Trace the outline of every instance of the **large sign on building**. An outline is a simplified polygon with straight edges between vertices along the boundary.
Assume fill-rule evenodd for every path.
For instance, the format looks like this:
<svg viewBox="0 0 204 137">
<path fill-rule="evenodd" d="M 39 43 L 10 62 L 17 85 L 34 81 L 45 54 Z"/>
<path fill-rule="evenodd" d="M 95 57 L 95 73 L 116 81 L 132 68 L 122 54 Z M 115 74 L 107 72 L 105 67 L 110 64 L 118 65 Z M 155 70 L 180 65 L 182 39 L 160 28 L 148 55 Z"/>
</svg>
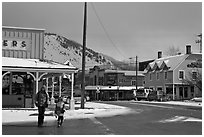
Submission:
<svg viewBox="0 0 204 137">
<path fill-rule="evenodd" d="M 3 41 L 2 45 L 2 49 L 9 50 L 30 50 L 31 40 L 29 39 L 18 39 L 12 38 L 14 39 L 8 38 L 3 38 L 2 41 Z"/>
<path fill-rule="evenodd" d="M 22 58 L 41 59 L 43 59 L 44 47 L 44 29 L 25 28 L 17 27 L 13 27 L 3 26 L 2 29 L 2 55 L 3 57 Z"/>
</svg>

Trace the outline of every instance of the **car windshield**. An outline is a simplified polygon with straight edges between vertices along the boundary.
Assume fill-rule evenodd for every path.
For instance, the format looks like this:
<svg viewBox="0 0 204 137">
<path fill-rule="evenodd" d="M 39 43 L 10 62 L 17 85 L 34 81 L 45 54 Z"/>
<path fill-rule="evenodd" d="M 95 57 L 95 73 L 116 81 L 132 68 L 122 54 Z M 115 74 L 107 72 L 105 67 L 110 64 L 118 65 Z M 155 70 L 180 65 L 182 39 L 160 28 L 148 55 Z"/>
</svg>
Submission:
<svg viewBox="0 0 204 137">
<path fill-rule="evenodd" d="M 144 89 L 139 89 L 138 88 L 137 93 L 144 93 Z"/>
</svg>

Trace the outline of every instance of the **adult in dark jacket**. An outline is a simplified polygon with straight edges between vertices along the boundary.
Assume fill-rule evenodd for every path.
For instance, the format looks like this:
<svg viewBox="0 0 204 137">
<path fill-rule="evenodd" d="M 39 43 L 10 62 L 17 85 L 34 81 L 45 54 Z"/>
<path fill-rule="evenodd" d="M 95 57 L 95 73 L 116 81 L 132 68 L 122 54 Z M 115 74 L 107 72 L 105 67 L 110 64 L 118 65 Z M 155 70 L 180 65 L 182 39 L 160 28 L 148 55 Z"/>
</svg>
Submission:
<svg viewBox="0 0 204 137">
<path fill-rule="evenodd" d="M 35 103 L 38 108 L 38 127 L 41 127 L 43 125 L 44 119 L 45 108 L 49 107 L 48 106 L 48 95 L 46 91 L 45 90 L 45 86 L 43 86 L 40 91 L 36 94 L 36 99 Z"/>
</svg>

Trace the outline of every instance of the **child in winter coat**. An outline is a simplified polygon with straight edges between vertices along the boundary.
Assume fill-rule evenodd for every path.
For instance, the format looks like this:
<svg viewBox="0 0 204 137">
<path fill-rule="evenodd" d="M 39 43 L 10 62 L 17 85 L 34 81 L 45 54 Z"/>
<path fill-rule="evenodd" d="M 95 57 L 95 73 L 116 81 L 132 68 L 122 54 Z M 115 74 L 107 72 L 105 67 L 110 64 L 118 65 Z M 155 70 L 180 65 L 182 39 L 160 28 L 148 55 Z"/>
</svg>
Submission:
<svg viewBox="0 0 204 137">
<path fill-rule="evenodd" d="M 56 102 L 55 113 L 58 118 L 57 122 L 58 120 L 58 127 L 60 127 L 62 125 L 64 118 L 65 107 L 65 103 L 64 103 L 62 98 L 60 97 L 58 100 L 57 104 Z"/>
</svg>

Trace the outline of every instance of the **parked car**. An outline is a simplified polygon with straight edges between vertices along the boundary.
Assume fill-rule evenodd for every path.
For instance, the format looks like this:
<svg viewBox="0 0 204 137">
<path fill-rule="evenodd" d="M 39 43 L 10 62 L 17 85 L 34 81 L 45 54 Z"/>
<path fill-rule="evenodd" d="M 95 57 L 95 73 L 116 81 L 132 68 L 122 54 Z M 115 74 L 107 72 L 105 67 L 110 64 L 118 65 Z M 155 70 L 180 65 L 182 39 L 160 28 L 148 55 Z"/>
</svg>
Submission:
<svg viewBox="0 0 204 137">
<path fill-rule="evenodd" d="M 157 97 L 158 99 L 157 100 L 162 102 L 163 101 L 167 101 L 168 99 L 166 94 L 162 91 L 157 91 Z"/>
<path fill-rule="evenodd" d="M 191 101 L 198 102 L 202 102 L 202 97 L 194 97 L 196 98 L 192 98 Z"/>
<path fill-rule="evenodd" d="M 81 103 L 81 95 L 74 95 L 74 100 L 76 104 Z M 71 97 L 72 96 L 65 96 L 64 95 L 63 100 L 66 104 L 69 104 Z M 89 97 L 85 96 L 84 98 L 84 102 L 85 104 L 88 100 L 89 102 Z"/>
<path fill-rule="evenodd" d="M 74 95 L 75 104 L 76 103 L 81 103 L 81 95 Z M 86 103 L 86 95 L 84 98 L 84 103 Z"/>
<path fill-rule="evenodd" d="M 148 100 L 148 95 L 151 90 L 152 92 L 152 89 L 140 88 L 142 89 L 138 89 L 136 92 L 136 100 L 140 101 L 141 100 Z"/>
<path fill-rule="evenodd" d="M 157 91 L 153 90 L 150 90 L 148 95 L 147 98 L 148 101 L 157 101 L 158 100 Z"/>
</svg>

